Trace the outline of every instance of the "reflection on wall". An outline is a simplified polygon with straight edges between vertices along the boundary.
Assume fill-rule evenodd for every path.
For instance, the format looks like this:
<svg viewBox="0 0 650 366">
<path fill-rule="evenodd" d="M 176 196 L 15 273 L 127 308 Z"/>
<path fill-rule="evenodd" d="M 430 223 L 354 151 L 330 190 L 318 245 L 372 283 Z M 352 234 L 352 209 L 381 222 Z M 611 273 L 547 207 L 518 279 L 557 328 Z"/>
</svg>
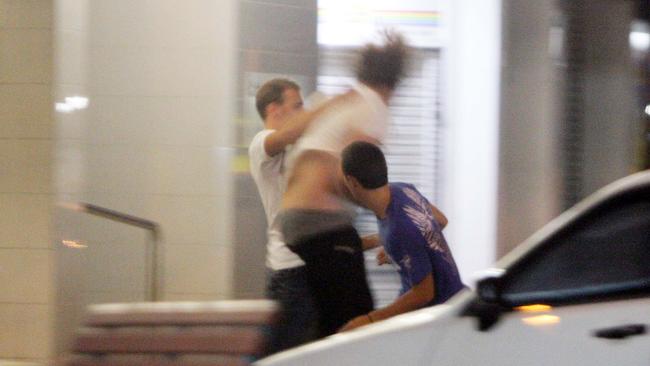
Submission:
<svg viewBox="0 0 650 366">
<path fill-rule="evenodd" d="M 233 286 L 234 296 L 238 298 L 259 298 L 264 296 L 266 240 L 266 221 L 262 205 L 254 182 L 248 171 L 247 147 L 251 139 L 263 126 L 254 106 L 254 96 L 258 86 L 266 80 L 276 76 L 289 77 L 300 84 L 304 98 L 315 90 L 318 53 L 316 42 L 316 0 L 274 0 L 262 2 L 257 1 L 239 0 L 239 41 L 240 45 L 237 93 L 236 149 L 234 195 L 235 235 L 234 239 L 235 253 L 234 282 Z"/>
<path fill-rule="evenodd" d="M 231 173 L 236 44 L 236 0 L 209 1 L 191 0 L 181 2 L 133 0 L 95 1 L 56 0 L 56 67 L 55 106 L 56 112 L 55 184 L 58 201 L 86 202 L 160 223 L 163 241 L 158 268 L 164 274 L 162 300 L 211 300 L 232 297 L 232 177 Z M 64 336 L 77 326 L 78 312 L 86 303 L 143 300 L 148 289 L 144 284 L 146 234 L 141 230 L 101 219 L 57 211 L 56 237 L 62 240 L 83 240 L 87 248 L 57 245 L 57 265 L 59 269 L 58 301 L 58 345 L 65 345 Z"/>
<path fill-rule="evenodd" d="M 636 107 L 638 111 L 643 111 L 640 115 L 643 133 L 640 136 L 640 146 L 638 150 L 638 156 L 639 164 L 641 169 L 650 169 L 650 4 L 644 2 L 640 9 L 639 13 L 636 20 L 632 22 L 630 32 L 630 43 L 635 70 L 635 82 L 639 95 Z"/>
<path fill-rule="evenodd" d="M 583 198 L 609 183 L 639 169 L 638 155 L 642 126 L 638 117 L 641 112 L 636 105 L 637 96 L 635 91 L 630 44 L 630 33 L 634 11 L 634 2 L 614 2 L 605 0 L 581 1 L 559 1 L 565 20 L 565 51 L 566 67 L 561 71 L 566 78 L 566 85 L 563 95 L 566 110 L 562 119 L 561 151 L 560 160 L 563 166 L 564 208 L 568 208 Z M 597 14 L 609 14 L 605 19 Z"/>
</svg>

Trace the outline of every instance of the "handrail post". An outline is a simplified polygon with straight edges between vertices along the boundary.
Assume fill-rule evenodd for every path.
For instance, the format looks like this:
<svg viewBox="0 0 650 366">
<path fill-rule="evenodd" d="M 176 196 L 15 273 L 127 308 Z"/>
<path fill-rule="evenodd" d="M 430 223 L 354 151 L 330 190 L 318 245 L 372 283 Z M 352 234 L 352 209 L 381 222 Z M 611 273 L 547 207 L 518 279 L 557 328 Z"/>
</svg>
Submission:
<svg viewBox="0 0 650 366">
<path fill-rule="evenodd" d="M 151 266 L 150 273 L 151 278 L 150 281 L 150 291 L 151 301 L 161 301 L 163 280 L 162 275 L 161 264 L 164 264 L 162 255 L 162 251 L 160 251 L 160 232 L 157 227 L 151 231 L 152 247 L 150 251 L 151 257 L 148 264 Z"/>
<path fill-rule="evenodd" d="M 163 260 L 162 252 L 159 250 L 161 234 L 159 224 L 155 222 L 88 203 L 80 203 L 61 202 L 57 206 L 74 211 L 86 213 L 113 221 L 123 223 L 127 225 L 141 228 L 150 232 L 150 247 L 147 251 L 147 264 L 146 262 L 149 289 L 147 295 L 150 301 L 160 301 L 161 297 L 163 281 L 162 280 L 162 272 L 159 268 Z"/>
</svg>

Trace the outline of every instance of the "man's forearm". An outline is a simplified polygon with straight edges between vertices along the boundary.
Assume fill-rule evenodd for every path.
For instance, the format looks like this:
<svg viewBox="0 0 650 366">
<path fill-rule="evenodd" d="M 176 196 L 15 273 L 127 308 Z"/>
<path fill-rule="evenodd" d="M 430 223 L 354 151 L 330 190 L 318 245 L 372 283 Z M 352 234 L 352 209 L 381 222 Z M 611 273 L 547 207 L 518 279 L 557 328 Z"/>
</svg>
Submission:
<svg viewBox="0 0 650 366">
<path fill-rule="evenodd" d="M 337 96 L 322 103 L 313 109 L 300 112 L 295 114 L 288 119 L 282 128 L 267 137 L 265 141 L 265 149 L 268 155 L 273 156 L 283 151 L 287 146 L 296 142 L 302 135 L 311 123 L 327 110 L 338 104 L 342 103 L 351 98 L 349 93 Z"/>
<path fill-rule="evenodd" d="M 373 234 L 362 237 L 362 248 L 365 252 L 365 250 L 373 249 L 381 245 L 378 234 Z"/>
<path fill-rule="evenodd" d="M 314 111 L 304 111 L 292 116 L 281 129 L 276 131 L 267 137 L 264 143 L 265 151 L 269 156 L 273 156 L 283 151 L 289 145 L 293 144 L 304 132 L 312 120 L 315 119 L 318 114 Z"/>
<path fill-rule="evenodd" d="M 405 293 L 389 306 L 370 312 L 369 315 L 373 322 L 389 318 L 400 314 L 419 309 L 427 305 L 434 298 L 434 292 L 433 277 L 430 273 L 425 279 Z"/>
</svg>

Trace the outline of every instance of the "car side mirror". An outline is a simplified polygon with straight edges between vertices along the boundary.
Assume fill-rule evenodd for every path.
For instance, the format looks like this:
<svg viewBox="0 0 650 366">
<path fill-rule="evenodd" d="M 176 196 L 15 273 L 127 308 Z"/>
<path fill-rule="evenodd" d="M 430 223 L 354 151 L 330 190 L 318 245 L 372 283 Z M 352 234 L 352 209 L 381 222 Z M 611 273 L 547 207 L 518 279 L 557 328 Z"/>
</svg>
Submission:
<svg viewBox="0 0 650 366">
<path fill-rule="evenodd" d="M 477 292 L 480 299 L 485 302 L 490 303 L 499 304 L 501 299 L 500 282 L 501 282 L 499 277 L 489 277 L 478 281 L 477 286 Z"/>
<path fill-rule="evenodd" d="M 478 329 L 481 331 L 487 331 L 497 323 L 501 314 L 507 309 L 501 304 L 500 291 L 500 278 L 496 277 L 489 277 L 478 281 L 477 286 L 477 297 L 468 306 L 463 312 L 463 315 L 468 316 L 476 317 L 478 322 Z"/>
</svg>

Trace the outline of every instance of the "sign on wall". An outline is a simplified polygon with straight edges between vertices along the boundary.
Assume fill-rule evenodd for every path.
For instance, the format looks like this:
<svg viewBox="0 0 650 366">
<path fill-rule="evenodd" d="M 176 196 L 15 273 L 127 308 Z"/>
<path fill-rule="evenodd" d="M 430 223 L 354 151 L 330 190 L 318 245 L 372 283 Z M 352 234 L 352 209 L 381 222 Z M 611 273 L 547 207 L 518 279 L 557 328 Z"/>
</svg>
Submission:
<svg viewBox="0 0 650 366">
<path fill-rule="evenodd" d="M 422 48 L 438 48 L 443 46 L 447 38 L 448 19 L 446 17 L 445 1 L 439 0 L 406 0 L 397 2 L 386 0 L 318 0 L 318 43 L 323 45 L 356 47 L 375 40 L 384 29 L 395 29 L 404 34 L 411 46 Z"/>
</svg>

